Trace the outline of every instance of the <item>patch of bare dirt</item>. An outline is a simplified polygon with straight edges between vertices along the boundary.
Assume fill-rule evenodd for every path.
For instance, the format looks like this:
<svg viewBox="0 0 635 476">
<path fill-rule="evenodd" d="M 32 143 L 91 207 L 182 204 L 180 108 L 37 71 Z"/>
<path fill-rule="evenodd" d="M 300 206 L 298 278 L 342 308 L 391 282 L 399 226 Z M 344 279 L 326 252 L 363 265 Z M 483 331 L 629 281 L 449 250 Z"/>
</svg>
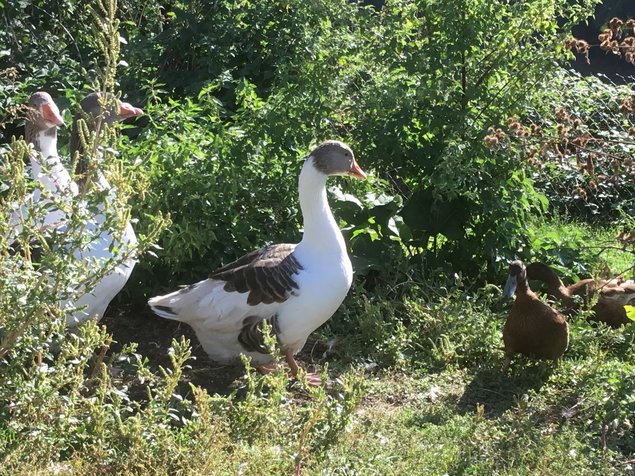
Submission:
<svg viewBox="0 0 635 476">
<path fill-rule="evenodd" d="M 205 389 L 211 394 L 227 395 L 238 387 L 244 372 L 242 365 L 221 365 L 210 360 L 198 342 L 194 333 L 190 327 L 184 324 L 158 317 L 149 310 L 143 309 L 139 310 L 123 308 L 115 309 L 110 308 L 102 322 L 113 336 L 114 343 L 111 347 L 113 351 L 120 350 L 124 344 L 136 343 L 138 353 L 149 359 L 152 368 L 158 370 L 159 366 L 166 368 L 172 367 L 168 351 L 172 344 L 172 339 L 179 339 L 183 335 L 190 340 L 192 351 L 192 358 L 187 363 L 191 368 L 185 371 L 183 377 L 183 386 L 191 383 Z"/>
<path fill-rule="evenodd" d="M 184 336 L 190 341 L 193 359 L 188 360 L 189 369 L 184 372 L 180 389 L 186 396 L 189 392 L 189 382 L 207 390 L 211 394 L 228 395 L 243 384 L 244 368 L 240 363 L 233 365 L 222 365 L 210 360 L 198 341 L 194 332 L 188 325 L 158 317 L 148 309 L 138 309 L 122 307 L 118 308 L 111 307 L 101 322 L 113 336 L 111 351 L 119 351 L 124 344 L 137 343 L 137 353 L 148 358 L 153 369 L 158 370 L 160 366 L 166 368 L 172 367 L 168 351 L 172 344 L 172 340 Z M 312 335 L 299 356 L 302 366 L 309 371 L 320 372 L 319 361 L 336 359 L 341 349 L 339 344 L 334 339 L 327 341 Z"/>
</svg>

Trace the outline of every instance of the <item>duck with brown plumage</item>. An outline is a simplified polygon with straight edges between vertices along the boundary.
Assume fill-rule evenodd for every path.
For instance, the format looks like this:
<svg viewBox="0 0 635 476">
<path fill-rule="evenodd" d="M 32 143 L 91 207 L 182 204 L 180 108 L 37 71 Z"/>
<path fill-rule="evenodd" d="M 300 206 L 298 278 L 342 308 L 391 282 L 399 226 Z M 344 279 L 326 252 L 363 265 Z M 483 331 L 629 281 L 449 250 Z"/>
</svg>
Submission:
<svg viewBox="0 0 635 476">
<path fill-rule="evenodd" d="M 540 300 L 535 293 L 531 290 L 527 281 L 527 272 L 523 262 L 518 260 L 510 264 L 508 277 L 504 291 L 504 296 L 509 299 L 515 294 L 515 300 L 503 329 L 503 339 L 505 350 L 505 358 L 503 370 L 507 369 L 514 354 L 522 354 L 531 358 L 557 360 L 563 355 L 568 346 L 569 338 L 569 332 L 568 325 L 563 315 L 559 312 Z"/>
<path fill-rule="evenodd" d="M 635 282 L 626 280 L 615 279 L 607 280 L 597 280 L 590 278 L 581 280 L 566 287 L 555 271 L 549 266 L 540 262 L 532 262 L 527 267 L 527 274 L 529 279 L 541 281 L 546 285 L 549 298 L 560 302 L 566 315 L 575 315 L 580 308 L 580 304 L 589 305 L 595 301 L 590 319 L 603 322 L 613 327 L 618 327 L 629 322 L 624 306 L 628 304 L 635 304 Z"/>
</svg>

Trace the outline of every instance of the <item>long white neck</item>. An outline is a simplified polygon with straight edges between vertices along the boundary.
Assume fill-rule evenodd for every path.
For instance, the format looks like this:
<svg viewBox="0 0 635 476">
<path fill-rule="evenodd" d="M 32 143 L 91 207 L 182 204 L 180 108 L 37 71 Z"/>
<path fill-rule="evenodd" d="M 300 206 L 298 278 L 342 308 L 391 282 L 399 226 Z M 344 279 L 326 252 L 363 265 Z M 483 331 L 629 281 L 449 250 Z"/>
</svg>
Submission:
<svg viewBox="0 0 635 476">
<path fill-rule="evenodd" d="M 46 130 L 40 131 L 34 134 L 27 133 L 27 137 L 32 143 L 36 152 L 31 157 L 32 177 L 39 185 L 53 193 L 70 189 L 73 195 L 77 195 L 77 186 L 72 180 L 69 173 L 62 163 L 58 155 L 57 148 L 57 127 L 53 127 Z M 47 174 L 43 170 L 42 163 L 46 164 Z"/>
<path fill-rule="evenodd" d="M 42 131 L 37 135 L 39 136 L 40 148 L 42 154 L 45 158 L 58 156 L 57 147 L 57 129 L 58 128 L 54 127 L 46 131 Z"/>
<path fill-rule="evenodd" d="M 53 165 L 59 161 L 57 150 L 57 127 L 54 126 L 49 129 L 39 131 L 31 137 L 29 138 L 33 145 L 36 151 L 40 152 L 40 154 L 35 154 L 31 157 L 32 173 L 34 179 L 40 176 L 42 169 L 40 161 L 43 160 L 51 165 Z"/>
<path fill-rule="evenodd" d="M 313 158 L 309 157 L 306 161 L 299 177 L 299 200 L 304 222 L 304 234 L 299 246 L 321 252 L 342 253 L 346 254 L 346 246 L 340 230 L 332 214 L 328 201 L 325 187 L 327 176 L 315 168 L 313 164 Z"/>
</svg>

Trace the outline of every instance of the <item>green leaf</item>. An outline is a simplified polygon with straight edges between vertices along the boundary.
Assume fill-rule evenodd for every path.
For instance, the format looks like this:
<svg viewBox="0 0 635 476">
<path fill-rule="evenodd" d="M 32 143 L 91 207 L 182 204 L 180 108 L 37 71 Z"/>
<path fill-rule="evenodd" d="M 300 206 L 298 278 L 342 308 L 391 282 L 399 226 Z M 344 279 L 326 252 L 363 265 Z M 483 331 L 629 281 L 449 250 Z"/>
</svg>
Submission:
<svg viewBox="0 0 635 476">
<path fill-rule="evenodd" d="M 402 213 L 404 221 L 413 231 L 423 233 L 427 235 L 442 234 L 451 240 L 460 240 L 463 236 L 466 225 L 470 217 L 470 201 L 462 197 L 446 200 L 435 198 L 431 189 L 423 189 L 414 193 L 404 206 Z"/>
<path fill-rule="evenodd" d="M 624 307 L 625 309 L 627 318 L 631 320 L 631 321 L 635 321 L 635 306 L 631 305 L 625 305 Z"/>
</svg>

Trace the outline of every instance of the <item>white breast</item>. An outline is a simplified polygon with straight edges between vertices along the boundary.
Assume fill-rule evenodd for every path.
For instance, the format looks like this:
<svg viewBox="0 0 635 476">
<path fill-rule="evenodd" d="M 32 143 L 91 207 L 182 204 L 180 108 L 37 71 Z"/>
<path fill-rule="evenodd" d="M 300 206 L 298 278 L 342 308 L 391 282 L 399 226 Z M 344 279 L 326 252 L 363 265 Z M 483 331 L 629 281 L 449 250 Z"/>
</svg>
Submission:
<svg viewBox="0 0 635 476">
<path fill-rule="evenodd" d="M 302 348 L 308 336 L 331 317 L 342 303 L 347 294 L 352 282 L 353 272 L 350 260 L 346 254 L 329 256 L 321 255 L 318 260 L 303 261 L 303 257 L 299 253 L 298 260 L 306 268 L 297 275 L 297 281 L 299 288 L 297 295 L 289 299 L 281 308 L 278 317 L 281 334 L 280 339 L 285 346 L 297 352 Z"/>
</svg>

